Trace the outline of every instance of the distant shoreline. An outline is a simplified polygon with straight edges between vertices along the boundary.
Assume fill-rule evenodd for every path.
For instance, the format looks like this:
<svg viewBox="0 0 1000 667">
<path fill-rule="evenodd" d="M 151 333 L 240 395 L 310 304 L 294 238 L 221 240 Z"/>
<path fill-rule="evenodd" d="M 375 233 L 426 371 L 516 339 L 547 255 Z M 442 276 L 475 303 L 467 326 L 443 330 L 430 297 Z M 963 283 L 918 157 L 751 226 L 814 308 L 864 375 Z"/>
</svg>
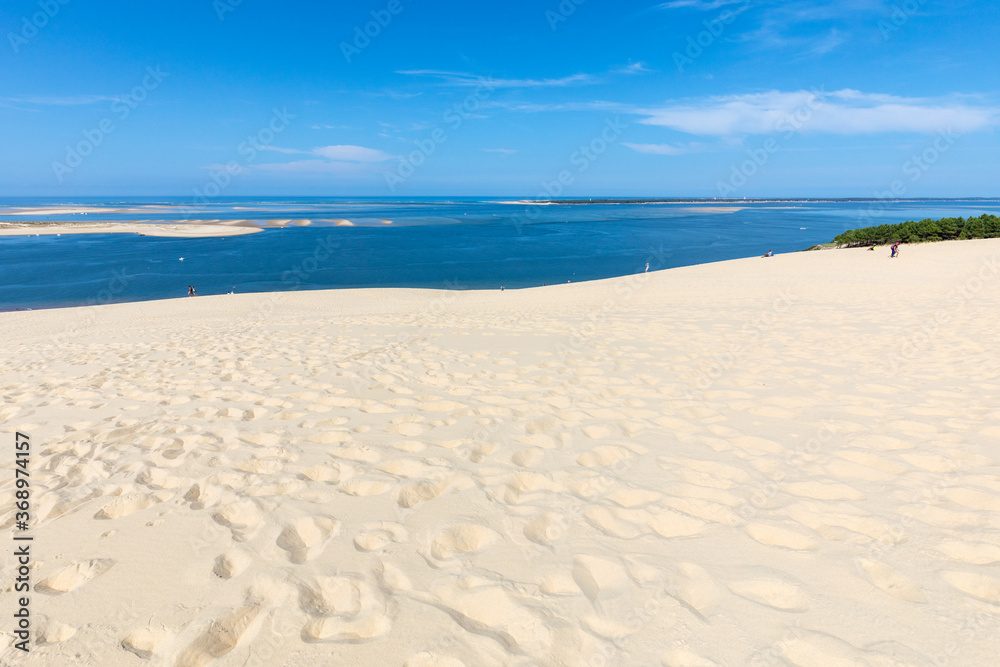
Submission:
<svg viewBox="0 0 1000 667">
<path fill-rule="evenodd" d="M 663 198 L 585 198 L 563 199 L 527 199 L 496 201 L 495 204 L 520 205 L 624 205 L 657 204 L 701 204 L 734 205 L 772 203 L 790 204 L 795 203 L 854 203 L 883 202 L 887 203 L 964 202 L 976 203 L 985 202 L 1000 202 L 1000 197 L 980 197 L 978 198 L 913 198 L 897 199 L 863 198 L 736 198 L 729 199 L 723 198 L 685 198 L 681 199 Z"/>
</svg>

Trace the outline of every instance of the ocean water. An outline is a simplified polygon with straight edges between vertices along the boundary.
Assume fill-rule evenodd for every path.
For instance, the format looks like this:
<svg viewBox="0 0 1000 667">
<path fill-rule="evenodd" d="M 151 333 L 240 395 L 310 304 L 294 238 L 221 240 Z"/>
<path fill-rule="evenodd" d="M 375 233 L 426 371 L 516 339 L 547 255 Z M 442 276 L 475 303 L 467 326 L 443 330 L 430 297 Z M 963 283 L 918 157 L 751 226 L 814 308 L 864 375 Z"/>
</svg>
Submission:
<svg viewBox="0 0 1000 667">
<path fill-rule="evenodd" d="M 184 199 L 0 200 L 0 220 L 106 221 L 248 220 L 265 228 L 260 234 L 216 238 L 178 239 L 116 234 L 0 237 L 0 310 L 33 309 L 184 297 L 192 284 L 200 295 L 357 287 L 414 287 L 443 289 L 511 289 L 606 278 L 641 272 L 648 261 L 652 270 L 759 255 L 773 249 L 776 254 L 798 251 L 829 240 L 848 228 L 934 217 L 1000 214 L 1000 200 L 698 202 L 529 204 L 493 199 L 230 199 L 197 206 Z M 274 227 L 275 221 L 309 219 L 310 226 Z M 26 214 L 25 207 L 58 208 L 39 215 Z M 353 226 L 336 226 L 336 221 L 350 220 Z"/>
</svg>

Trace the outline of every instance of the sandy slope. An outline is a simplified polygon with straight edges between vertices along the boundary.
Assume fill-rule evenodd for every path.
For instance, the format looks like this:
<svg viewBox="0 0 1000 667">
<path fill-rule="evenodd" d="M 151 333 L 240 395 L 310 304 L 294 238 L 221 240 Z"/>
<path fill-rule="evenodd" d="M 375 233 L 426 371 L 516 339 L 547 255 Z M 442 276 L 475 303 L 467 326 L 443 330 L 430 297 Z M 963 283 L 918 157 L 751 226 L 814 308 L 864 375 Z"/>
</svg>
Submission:
<svg viewBox="0 0 1000 667">
<path fill-rule="evenodd" d="M 3 664 L 86 665 L 671 665 L 994 665 L 1000 652 L 1000 242 L 973 241 L 906 247 L 898 261 L 863 250 L 829 251 L 734 261 L 592 283 L 507 292 L 341 291 L 209 297 L 96 308 L 4 314 L 0 413 L 7 431 L 27 431 L 34 443 L 35 539 L 32 604 L 44 643 L 28 659 L 5 647 Z M 12 554 L 0 555 L 6 632 L 10 627 Z M 4 472 L 0 522 L 11 527 L 12 485 Z"/>
</svg>

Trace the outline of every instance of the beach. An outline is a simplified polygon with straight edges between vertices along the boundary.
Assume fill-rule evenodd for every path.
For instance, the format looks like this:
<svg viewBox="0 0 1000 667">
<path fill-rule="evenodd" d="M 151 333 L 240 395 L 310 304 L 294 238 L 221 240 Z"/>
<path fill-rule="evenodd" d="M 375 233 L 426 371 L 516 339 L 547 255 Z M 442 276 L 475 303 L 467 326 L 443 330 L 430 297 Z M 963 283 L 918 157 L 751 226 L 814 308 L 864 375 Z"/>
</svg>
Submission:
<svg viewBox="0 0 1000 667">
<path fill-rule="evenodd" d="M 216 220 L 172 223 L 98 222 L 54 222 L 50 221 L 16 222 L 0 222 L 0 236 L 21 236 L 93 234 L 134 234 L 142 236 L 185 238 L 226 237 L 257 233 L 262 231 L 259 227 L 249 226 L 246 220 L 235 220 L 222 222 Z"/>
<path fill-rule="evenodd" d="M 796 665 L 991 665 L 1000 653 L 1000 307 L 1000 240 L 975 240 L 905 246 L 896 260 L 883 248 L 802 252 L 697 265 L 596 281 L 507 290 L 356 289 L 226 295 L 0 314 L 4 364 L 0 376 L 5 451 L 13 453 L 18 432 L 30 443 L 30 593 L 16 593 L 17 561 L 12 547 L 1 551 L 0 584 L 6 600 L 30 594 L 32 653 L 17 650 L 10 613 L 0 629 L 0 663 L 14 665 L 404 665 L 408 667 L 503 665 Z M 15 535 L 15 476 L 8 465 L 0 483 L 0 525 Z"/>
</svg>

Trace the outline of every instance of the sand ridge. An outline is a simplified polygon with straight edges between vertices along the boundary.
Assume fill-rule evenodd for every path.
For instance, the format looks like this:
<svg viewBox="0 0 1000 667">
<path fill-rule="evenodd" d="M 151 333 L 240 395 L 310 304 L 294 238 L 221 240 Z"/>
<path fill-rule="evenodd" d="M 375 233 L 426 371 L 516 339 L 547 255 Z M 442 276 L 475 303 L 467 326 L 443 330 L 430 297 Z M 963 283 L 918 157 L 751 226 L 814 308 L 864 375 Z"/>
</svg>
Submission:
<svg viewBox="0 0 1000 667">
<path fill-rule="evenodd" d="M 741 260 L 589 283 L 508 291 L 361 290 L 215 297 L 2 315 L 1 415 L 8 430 L 28 431 L 36 447 L 34 609 L 45 618 L 44 641 L 27 661 L 4 642 L 3 661 L 15 664 L 196 665 L 780 665 L 988 665 L 1000 651 L 1000 452 L 998 445 L 1000 362 L 995 353 L 997 242 L 972 241 L 907 247 L 899 261 L 854 249 Z M 0 525 L 11 527 L 12 482 L 3 477 Z M 13 560 L 3 554 L 0 586 L 9 591 Z"/>
</svg>

